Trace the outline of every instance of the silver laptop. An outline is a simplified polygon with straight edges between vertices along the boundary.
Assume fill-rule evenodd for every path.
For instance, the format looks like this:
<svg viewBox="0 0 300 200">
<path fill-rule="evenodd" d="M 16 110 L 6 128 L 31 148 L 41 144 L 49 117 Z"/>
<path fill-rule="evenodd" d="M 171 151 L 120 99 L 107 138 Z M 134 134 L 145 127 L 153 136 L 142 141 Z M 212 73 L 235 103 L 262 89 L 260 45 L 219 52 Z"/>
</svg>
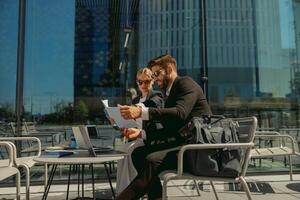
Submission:
<svg viewBox="0 0 300 200">
<path fill-rule="evenodd" d="M 72 130 L 78 146 L 78 148 L 83 149 L 87 149 L 93 157 L 94 156 L 102 156 L 121 155 L 125 155 L 127 154 L 121 151 L 117 151 L 111 148 L 107 147 L 97 147 L 93 146 L 88 133 L 87 127 L 83 126 L 78 126 L 80 127 L 72 127 Z"/>
<path fill-rule="evenodd" d="M 81 149 L 88 149 L 88 146 L 86 144 L 86 142 L 85 142 L 80 129 L 78 128 L 80 127 L 72 127 L 72 129 L 77 145 L 78 148 Z"/>
</svg>

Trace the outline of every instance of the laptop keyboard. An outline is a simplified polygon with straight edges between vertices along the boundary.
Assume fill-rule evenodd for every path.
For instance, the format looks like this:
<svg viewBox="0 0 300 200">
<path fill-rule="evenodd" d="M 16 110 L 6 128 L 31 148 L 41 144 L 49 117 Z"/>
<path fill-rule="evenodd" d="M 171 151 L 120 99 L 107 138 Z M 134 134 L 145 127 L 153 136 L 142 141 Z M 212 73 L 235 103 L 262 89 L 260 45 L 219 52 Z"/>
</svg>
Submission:
<svg viewBox="0 0 300 200">
<path fill-rule="evenodd" d="M 93 147 L 94 151 L 97 152 L 108 152 L 114 150 L 112 148 L 106 147 Z"/>
</svg>

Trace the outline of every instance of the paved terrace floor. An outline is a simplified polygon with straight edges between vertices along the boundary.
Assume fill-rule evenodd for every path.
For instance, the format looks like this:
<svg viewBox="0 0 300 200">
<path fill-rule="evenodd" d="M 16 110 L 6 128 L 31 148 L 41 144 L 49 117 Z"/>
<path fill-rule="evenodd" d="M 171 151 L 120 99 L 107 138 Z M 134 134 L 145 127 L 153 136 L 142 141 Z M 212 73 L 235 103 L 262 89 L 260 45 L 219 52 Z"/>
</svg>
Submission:
<svg viewBox="0 0 300 200">
<path fill-rule="evenodd" d="M 294 177 L 294 181 L 290 181 L 288 175 L 278 175 L 256 176 L 249 176 L 247 179 L 254 200 L 293 200 L 300 199 L 300 174 L 296 174 Z M 168 190 L 170 200 L 192 200 L 201 199 L 206 200 L 215 199 L 212 191 L 207 181 L 203 183 L 199 182 L 201 193 L 199 197 L 192 181 L 171 181 Z M 216 183 L 216 188 L 221 200 L 240 200 L 247 199 L 245 193 L 237 189 L 236 185 L 225 183 Z M 48 196 L 48 200 L 62 200 L 66 198 L 66 185 L 53 185 Z M 96 195 L 97 199 L 110 199 L 111 194 L 108 183 L 98 183 L 96 186 Z M 0 199 L 3 200 L 14 199 L 15 188 L 0 188 Z M 31 200 L 41 200 L 43 193 L 43 186 L 31 186 Z M 77 195 L 77 185 L 71 185 L 71 191 L 69 199 L 76 199 Z M 92 188 L 91 184 L 85 184 L 85 196 L 92 196 Z M 22 199 L 26 199 L 24 194 L 25 188 L 22 186 Z"/>
</svg>

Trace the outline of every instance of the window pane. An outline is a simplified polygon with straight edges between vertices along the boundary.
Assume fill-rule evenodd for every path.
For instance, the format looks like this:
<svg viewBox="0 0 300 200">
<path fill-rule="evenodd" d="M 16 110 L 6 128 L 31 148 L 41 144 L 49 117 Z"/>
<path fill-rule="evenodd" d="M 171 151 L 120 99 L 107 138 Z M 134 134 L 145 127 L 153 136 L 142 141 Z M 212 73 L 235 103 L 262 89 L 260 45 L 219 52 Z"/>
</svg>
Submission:
<svg viewBox="0 0 300 200">
<path fill-rule="evenodd" d="M 296 131 L 287 133 L 299 138 L 299 109 L 300 81 L 300 2 L 296 0 L 207 0 L 205 9 L 206 17 L 206 30 L 202 28 L 201 20 L 202 13 L 200 0 L 165 0 L 53 0 L 49 1 L 27 0 L 26 5 L 24 93 L 24 121 L 34 121 L 39 129 L 48 128 L 55 128 L 67 130 L 67 141 L 71 133 L 71 127 L 75 124 L 95 124 L 108 139 L 100 141 L 100 145 L 113 146 L 114 136 L 121 134 L 113 130 L 105 116 L 100 99 L 108 99 L 111 106 L 119 104 L 131 104 L 131 98 L 138 89 L 135 81 L 137 69 L 146 66 L 149 60 L 167 52 L 177 59 L 179 76 L 189 75 L 203 87 L 203 76 L 208 76 L 208 88 L 207 95 L 214 114 L 222 114 L 228 116 L 258 116 L 260 128 L 287 131 L 282 128 L 291 128 Z M 0 121 L 13 121 L 16 85 L 18 27 L 18 0 L 2 1 L 0 8 Z M 207 53 L 207 65 L 203 65 L 204 60 L 202 54 L 204 49 Z M 202 31 L 206 32 L 206 41 L 202 41 Z"/>
<path fill-rule="evenodd" d="M 17 64 L 18 28 L 18 0 L 13 0 L 11 1 L 2 1 L 0 8 L 0 45 L 1 49 L 0 54 L 0 123 L 14 120 L 13 116 L 14 116 L 15 105 L 16 85 Z"/>
</svg>

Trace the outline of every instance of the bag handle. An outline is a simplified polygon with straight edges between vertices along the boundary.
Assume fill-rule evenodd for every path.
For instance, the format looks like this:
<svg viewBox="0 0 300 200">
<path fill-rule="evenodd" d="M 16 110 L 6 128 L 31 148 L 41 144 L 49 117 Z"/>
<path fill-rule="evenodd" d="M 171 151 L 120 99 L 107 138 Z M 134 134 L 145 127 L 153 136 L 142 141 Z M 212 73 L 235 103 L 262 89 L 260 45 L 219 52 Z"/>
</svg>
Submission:
<svg viewBox="0 0 300 200">
<path fill-rule="evenodd" d="M 210 124 L 212 125 L 213 124 L 223 119 L 225 119 L 225 116 L 221 115 L 203 115 L 202 117 L 204 121 L 204 123 Z M 212 123 L 211 123 L 211 119 L 215 119 L 213 118 L 218 119 Z"/>
</svg>

